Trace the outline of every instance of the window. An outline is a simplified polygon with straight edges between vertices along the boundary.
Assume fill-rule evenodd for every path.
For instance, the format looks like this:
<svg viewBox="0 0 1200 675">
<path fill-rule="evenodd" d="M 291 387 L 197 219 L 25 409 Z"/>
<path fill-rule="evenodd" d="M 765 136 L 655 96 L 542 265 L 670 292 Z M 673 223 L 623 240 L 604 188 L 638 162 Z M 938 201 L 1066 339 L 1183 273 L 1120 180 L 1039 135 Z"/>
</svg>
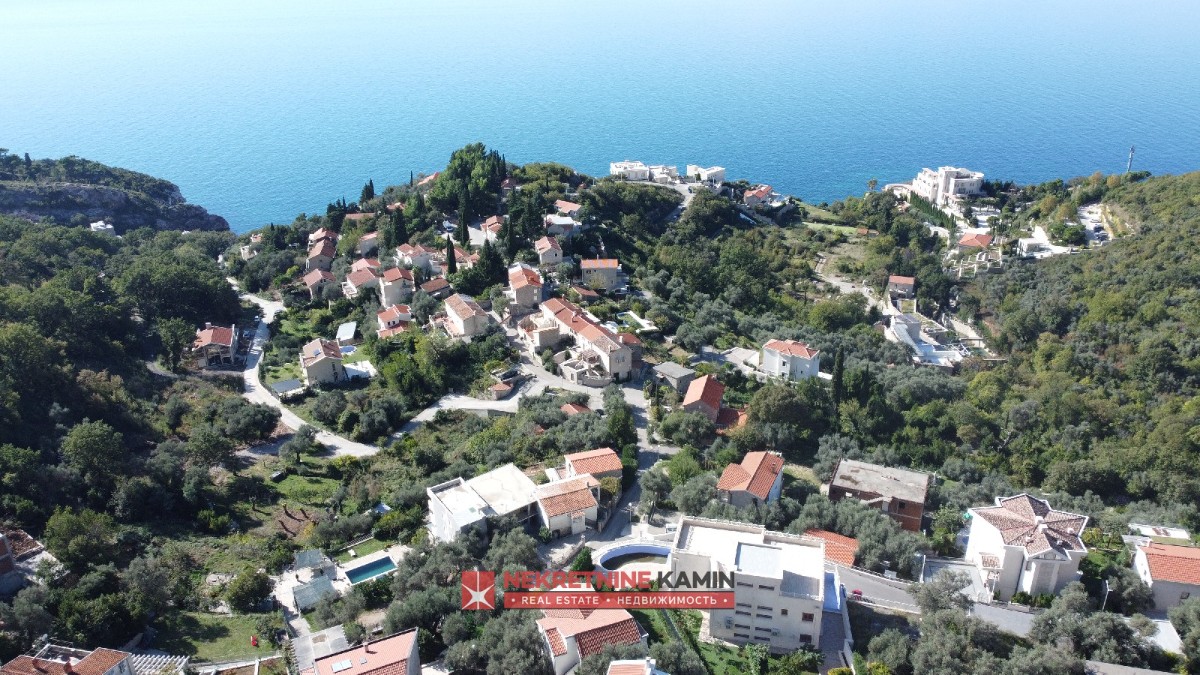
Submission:
<svg viewBox="0 0 1200 675">
<path fill-rule="evenodd" d="M 772 629 L 767 627 L 755 627 L 754 631 L 761 632 L 767 632 L 769 633 Z"/>
<path fill-rule="evenodd" d="M 759 584 L 758 588 L 763 590 L 774 591 L 776 587 L 768 585 L 763 585 Z"/>
<path fill-rule="evenodd" d="M 746 624 L 741 624 L 735 623 L 733 627 L 745 630 L 749 630 L 750 626 Z"/>
<path fill-rule="evenodd" d="M 783 608 L 782 610 L 781 608 L 781 616 L 788 616 L 788 610 L 787 608 Z"/>
<path fill-rule="evenodd" d="M 814 613 L 802 613 L 802 621 L 806 622 L 810 622 L 814 621 Z"/>
<path fill-rule="evenodd" d="M 769 614 L 765 614 L 759 613 L 755 615 L 758 618 L 769 619 L 774 618 Z"/>
<path fill-rule="evenodd" d="M 735 631 L 734 636 L 735 638 L 748 639 L 749 639 L 749 635 L 748 634 L 736 633 Z"/>
<path fill-rule="evenodd" d="M 749 608 L 752 606 L 748 603 L 736 603 L 736 606 L 740 608 L 744 607 L 745 608 Z"/>
<path fill-rule="evenodd" d="M 766 611 L 768 612 L 773 611 L 773 607 L 759 605 L 758 604 L 757 609 Z"/>
<path fill-rule="evenodd" d="M 734 613 L 740 616 L 749 616 L 752 614 L 748 611 L 746 611 L 738 610 Z"/>
<path fill-rule="evenodd" d="M 754 586 L 753 584 L 742 582 L 736 582 L 736 586 L 739 587 L 753 588 Z"/>
<path fill-rule="evenodd" d="M 897 501 L 897 510 L 899 511 L 903 511 L 904 509 L 905 504 L 901 501 Z"/>
<path fill-rule="evenodd" d="M 799 641 L 806 644 L 810 644 L 812 641 L 812 635 L 802 634 L 797 637 L 799 637 Z"/>
</svg>

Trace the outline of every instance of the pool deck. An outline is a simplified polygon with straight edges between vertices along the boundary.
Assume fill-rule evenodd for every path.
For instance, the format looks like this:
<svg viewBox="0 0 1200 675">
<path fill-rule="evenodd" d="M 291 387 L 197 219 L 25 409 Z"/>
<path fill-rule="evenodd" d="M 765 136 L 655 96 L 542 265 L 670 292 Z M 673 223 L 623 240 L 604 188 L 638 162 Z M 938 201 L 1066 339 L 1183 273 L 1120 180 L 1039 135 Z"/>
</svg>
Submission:
<svg viewBox="0 0 1200 675">
<path fill-rule="evenodd" d="M 346 574 L 347 569 L 354 569 L 387 557 L 397 566 L 410 549 L 406 545 L 396 544 L 385 549 L 371 553 L 360 558 L 355 558 L 348 562 L 338 564 L 336 576 L 333 582 L 334 588 L 342 595 L 348 593 L 353 585 Z"/>
</svg>

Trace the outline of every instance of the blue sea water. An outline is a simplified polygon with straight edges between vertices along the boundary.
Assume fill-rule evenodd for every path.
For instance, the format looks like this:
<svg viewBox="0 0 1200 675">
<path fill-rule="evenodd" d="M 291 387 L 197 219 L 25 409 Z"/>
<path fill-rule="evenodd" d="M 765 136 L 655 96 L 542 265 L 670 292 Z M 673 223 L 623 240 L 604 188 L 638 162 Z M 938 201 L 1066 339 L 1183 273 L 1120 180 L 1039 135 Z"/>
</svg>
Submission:
<svg viewBox="0 0 1200 675">
<path fill-rule="evenodd" d="M 0 5 L 0 145 L 41 158 L 74 154 L 176 181 L 188 199 L 224 216 L 240 231 L 318 211 L 339 196 L 353 201 L 369 177 L 379 186 L 443 167 L 453 148 L 480 140 L 517 162 L 555 160 L 598 175 L 614 160 L 727 166 L 729 177 L 768 182 L 781 191 L 819 202 L 863 192 L 868 179 L 907 180 L 923 166 L 953 164 L 1024 182 L 1123 170 L 1129 146 L 1137 145 L 1134 167 L 1169 174 L 1200 168 L 1200 3 L 1107 1 L 978 3 L 953 0 L 830 2 L 760 0 L 732 3 L 696 1 L 506 2 L 355 0 L 4 0 Z"/>
</svg>

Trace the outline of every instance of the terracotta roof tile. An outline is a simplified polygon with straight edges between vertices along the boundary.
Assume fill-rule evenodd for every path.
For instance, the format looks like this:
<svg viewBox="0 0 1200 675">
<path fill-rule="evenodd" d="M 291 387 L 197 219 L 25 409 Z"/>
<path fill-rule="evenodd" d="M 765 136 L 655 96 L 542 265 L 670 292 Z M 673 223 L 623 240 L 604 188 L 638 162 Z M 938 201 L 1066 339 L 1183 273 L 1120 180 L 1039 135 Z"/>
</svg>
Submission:
<svg viewBox="0 0 1200 675">
<path fill-rule="evenodd" d="M 565 455 L 565 461 L 569 462 L 574 468 L 576 473 L 592 475 L 614 471 L 618 472 L 622 471 L 623 466 L 620 458 L 612 448 L 601 448 L 599 449 Z"/>
<path fill-rule="evenodd" d="M 511 288 L 516 289 L 531 286 L 541 287 L 543 285 L 540 275 L 533 269 L 523 266 L 518 266 L 510 269 L 508 276 Z"/>
<path fill-rule="evenodd" d="M 331 272 L 324 270 L 317 269 L 307 273 L 302 278 L 303 283 L 310 288 L 322 282 L 331 282 L 335 280 L 335 278 Z"/>
<path fill-rule="evenodd" d="M 890 275 L 888 281 L 889 285 L 894 284 L 911 286 L 915 285 L 915 278 L 910 276 Z"/>
<path fill-rule="evenodd" d="M 403 279 L 413 283 L 414 277 L 411 270 L 396 267 L 385 270 L 382 276 L 383 281 L 389 283 L 394 283 Z"/>
<path fill-rule="evenodd" d="M 560 199 L 555 201 L 554 205 L 557 212 L 569 214 L 573 212 L 577 211 L 581 208 L 580 204 Z"/>
<path fill-rule="evenodd" d="M 1053 550 L 1065 555 L 1065 550 L 1086 551 L 1080 536 L 1088 520 L 1086 516 L 1053 510 L 1045 500 L 1038 499 L 1026 494 L 1022 494 L 998 500 L 998 506 L 971 509 L 972 513 L 997 529 L 1006 545 L 1023 546 L 1028 555 L 1035 555 Z"/>
<path fill-rule="evenodd" d="M 591 409 L 584 405 L 573 403 L 568 403 L 561 406 L 560 410 L 569 416 L 571 416 L 587 412 L 591 412 Z"/>
<path fill-rule="evenodd" d="M 376 281 L 377 277 L 373 269 L 361 269 L 347 274 L 346 281 L 355 287 L 361 287 Z"/>
<path fill-rule="evenodd" d="M 324 656 L 316 659 L 314 665 L 317 675 L 387 675 L 406 675 L 408 660 L 413 654 L 417 639 L 418 629 L 414 628 L 386 637 Z M 348 662 L 350 667 L 340 667 Z"/>
<path fill-rule="evenodd" d="M 583 476 L 538 486 L 538 499 L 547 517 L 579 512 L 598 507 L 598 504 L 592 492 L 591 487 L 598 485 L 597 481 L 588 474 Z"/>
<path fill-rule="evenodd" d="M 218 326 L 211 326 L 204 329 L 197 330 L 193 348 L 199 349 L 206 346 L 213 345 L 229 347 L 233 347 L 234 335 L 232 327 Z"/>
<path fill-rule="evenodd" d="M 321 256 L 329 257 L 331 258 L 336 257 L 336 247 L 333 241 L 329 239 L 322 239 L 313 245 L 308 254 L 308 259 L 312 259 Z"/>
<path fill-rule="evenodd" d="M 554 237 L 543 237 L 534 242 L 535 249 L 539 254 L 551 250 L 557 250 L 561 252 L 561 247 Z"/>
<path fill-rule="evenodd" d="M 352 272 L 366 269 L 378 270 L 381 266 L 380 261 L 374 258 L 361 258 L 353 263 L 351 267 Z"/>
<path fill-rule="evenodd" d="M 821 539 L 825 541 L 825 559 L 849 566 L 854 564 L 856 553 L 859 547 L 857 539 L 825 530 L 809 529 L 804 534 L 810 537 Z"/>
<path fill-rule="evenodd" d="M 614 269 L 619 267 L 619 260 L 614 258 L 606 259 L 597 259 L 585 259 L 581 261 L 581 269 Z"/>
<path fill-rule="evenodd" d="M 820 354 L 819 350 L 812 349 L 805 343 L 793 340 L 784 340 L 772 339 L 765 344 L 763 348 L 771 349 L 780 353 L 798 357 L 806 359 L 810 359 Z"/>
<path fill-rule="evenodd" d="M 461 319 L 465 319 L 477 316 L 484 316 L 486 314 L 474 299 L 469 296 L 459 293 L 446 298 L 444 303 L 448 312 L 451 312 Z"/>
<path fill-rule="evenodd" d="M 601 652 L 605 646 L 612 645 L 632 644 L 640 642 L 641 634 L 636 621 L 632 617 L 617 623 L 595 628 L 576 634 L 576 639 L 581 660 L 593 654 Z"/>
<path fill-rule="evenodd" d="M 556 628 L 551 627 L 546 630 L 546 636 L 552 652 L 555 657 L 566 654 L 566 647 L 561 635 Z"/>
<path fill-rule="evenodd" d="M 986 248 L 992 243 L 992 236 L 985 234 L 967 234 L 960 238 L 958 245 L 965 247 L 971 247 Z"/>
<path fill-rule="evenodd" d="M 1200 548 L 1186 546 L 1170 545 L 1153 542 L 1147 545 L 1138 547 L 1145 555 L 1153 581 L 1162 581 L 1193 585 L 1200 585 Z"/>
<path fill-rule="evenodd" d="M 694 380 L 690 383 L 682 405 L 687 406 L 701 401 L 715 411 L 719 410 L 725 387 L 713 375 L 705 375 Z"/>
<path fill-rule="evenodd" d="M 738 491 L 747 491 L 762 500 L 768 499 L 771 488 L 782 470 L 784 462 L 781 456 L 762 451 L 748 452 L 740 464 L 729 464 L 723 473 L 717 485 L 717 490 Z"/>
<path fill-rule="evenodd" d="M 306 344 L 301 351 L 301 359 L 304 365 L 309 365 L 324 358 L 331 358 L 340 360 L 342 356 L 340 348 L 336 341 L 323 339 L 318 338 Z"/>
<path fill-rule="evenodd" d="M 450 283 L 444 277 L 438 277 L 422 284 L 421 289 L 427 293 L 433 293 L 450 287 Z"/>
</svg>

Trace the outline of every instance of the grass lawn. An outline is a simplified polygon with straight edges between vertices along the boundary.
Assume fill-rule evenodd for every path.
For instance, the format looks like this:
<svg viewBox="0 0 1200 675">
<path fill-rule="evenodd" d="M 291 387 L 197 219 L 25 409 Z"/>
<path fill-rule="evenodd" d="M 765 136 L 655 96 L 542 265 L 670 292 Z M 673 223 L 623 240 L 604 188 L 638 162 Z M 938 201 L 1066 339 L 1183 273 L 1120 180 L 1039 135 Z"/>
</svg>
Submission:
<svg viewBox="0 0 1200 675">
<path fill-rule="evenodd" d="M 341 563 L 346 563 L 356 559 L 387 548 L 389 543 L 373 538 L 351 547 L 357 555 L 351 556 L 349 549 L 338 553 L 335 559 Z"/>
<path fill-rule="evenodd" d="M 808 483 L 819 488 L 822 483 L 816 476 L 812 468 L 796 464 L 786 464 L 784 468 L 784 473 L 798 481 Z"/>
<path fill-rule="evenodd" d="M 893 612 L 879 608 L 869 607 L 856 602 L 845 603 L 849 611 L 851 628 L 856 652 L 866 655 L 869 642 L 874 637 L 889 628 L 895 628 L 909 635 L 915 640 L 918 635 L 917 626 L 909 621 L 909 615 L 899 612 Z"/>
<path fill-rule="evenodd" d="M 343 363 L 356 363 L 361 361 L 368 360 L 369 357 L 362 345 L 357 345 L 353 353 L 343 355 Z"/>
<path fill-rule="evenodd" d="M 830 224 L 826 223 L 820 223 L 805 221 L 803 226 L 813 229 L 829 231 L 841 233 L 849 236 L 853 236 L 857 235 L 857 228 L 848 226 Z"/>
<path fill-rule="evenodd" d="M 669 642 L 674 640 L 661 614 L 658 610 L 629 610 L 643 629 L 647 631 L 648 635 L 648 642 L 651 644 Z"/>
<path fill-rule="evenodd" d="M 266 384 L 270 385 L 282 381 L 292 379 L 299 380 L 303 380 L 298 362 L 292 361 L 288 361 L 285 365 L 275 368 L 264 369 L 264 377 Z"/>
<path fill-rule="evenodd" d="M 257 634 L 255 615 L 215 615 L 197 612 L 178 612 L 167 616 L 156 622 L 155 627 L 159 632 L 155 642 L 155 647 L 168 653 L 190 656 L 193 661 L 222 662 L 273 654 L 273 649 L 260 637 L 258 649 L 250 645 L 251 636 Z"/>
<path fill-rule="evenodd" d="M 324 506 L 337 490 L 341 482 L 328 478 L 290 474 L 280 482 L 272 484 L 280 496 L 287 501 L 305 505 L 318 506 Z"/>
<path fill-rule="evenodd" d="M 815 205 L 805 202 L 801 202 L 802 206 L 810 218 L 819 221 L 836 221 L 839 217 L 827 210 Z"/>
</svg>

